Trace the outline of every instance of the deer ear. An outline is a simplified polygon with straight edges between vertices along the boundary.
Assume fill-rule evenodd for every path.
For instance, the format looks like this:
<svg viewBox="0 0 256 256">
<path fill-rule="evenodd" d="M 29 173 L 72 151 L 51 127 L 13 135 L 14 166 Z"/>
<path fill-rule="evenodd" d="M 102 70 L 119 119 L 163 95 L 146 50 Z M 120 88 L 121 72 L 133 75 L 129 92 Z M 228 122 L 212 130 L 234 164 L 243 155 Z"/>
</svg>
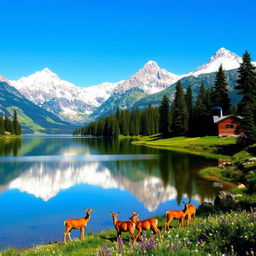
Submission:
<svg viewBox="0 0 256 256">
<path fill-rule="evenodd" d="M 134 210 L 133 214 L 136 214 L 136 211 Z"/>
<path fill-rule="evenodd" d="M 191 202 L 191 200 L 189 200 L 188 204 L 192 203 Z"/>
<path fill-rule="evenodd" d="M 120 214 L 120 211 L 118 211 L 117 214 Z"/>
<path fill-rule="evenodd" d="M 94 209 L 95 208 L 91 208 L 90 211 L 93 211 Z"/>
<path fill-rule="evenodd" d="M 183 201 L 183 204 L 185 204 L 185 201 Z"/>
<path fill-rule="evenodd" d="M 111 215 L 112 215 L 112 212 L 108 213 Z"/>
<path fill-rule="evenodd" d="M 84 211 L 87 212 L 87 208 L 84 208 Z"/>
</svg>

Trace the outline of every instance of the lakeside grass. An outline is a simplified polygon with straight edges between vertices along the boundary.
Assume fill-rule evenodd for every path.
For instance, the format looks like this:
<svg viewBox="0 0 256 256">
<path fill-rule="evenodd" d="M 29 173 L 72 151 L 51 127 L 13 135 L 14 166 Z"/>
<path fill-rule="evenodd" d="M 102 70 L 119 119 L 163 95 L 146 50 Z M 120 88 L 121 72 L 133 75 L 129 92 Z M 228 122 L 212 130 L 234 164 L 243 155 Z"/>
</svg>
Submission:
<svg viewBox="0 0 256 256">
<path fill-rule="evenodd" d="M 133 141 L 132 144 L 144 146 L 154 147 L 156 148 L 176 151 L 205 156 L 211 158 L 218 158 L 223 155 L 228 158 L 227 154 L 230 147 L 236 143 L 236 138 L 224 137 L 211 136 L 199 137 L 192 137 L 194 138 L 186 137 L 162 138 L 158 135 L 154 135 L 152 136 L 139 136 L 134 138 L 137 139 Z"/>
<path fill-rule="evenodd" d="M 124 238 L 117 243 L 115 230 L 105 231 L 95 234 L 91 233 L 86 235 L 84 241 L 75 240 L 66 244 L 60 243 L 56 243 L 45 245 L 38 245 L 33 248 L 21 250 L 9 249 L 2 252 L 2 256 L 16 256 L 20 255 L 25 256 L 48 256 L 58 255 L 67 256 L 90 255 L 108 256 L 113 255 L 152 255 L 156 256 L 165 255 L 224 255 L 246 255 L 246 251 L 250 252 L 251 249 L 255 251 L 256 239 L 256 214 L 252 212 L 239 211 L 235 212 L 232 211 L 227 213 L 214 213 L 206 218 L 201 212 L 201 216 L 197 216 L 192 226 L 186 226 L 183 228 L 177 228 L 178 221 L 174 220 L 170 232 L 161 232 L 163 237 L 160 241 L 158 237 L 152 238 L 151 231 L 147 232 L 147 238 L 143 242 L 139 241 L 133 246 L 131 244 L 131 237 L 126 232 L 121 236 Z M 166 217 L 158 217 L 159 223 L 159 227 L 162 228 Z"/>
</svg>

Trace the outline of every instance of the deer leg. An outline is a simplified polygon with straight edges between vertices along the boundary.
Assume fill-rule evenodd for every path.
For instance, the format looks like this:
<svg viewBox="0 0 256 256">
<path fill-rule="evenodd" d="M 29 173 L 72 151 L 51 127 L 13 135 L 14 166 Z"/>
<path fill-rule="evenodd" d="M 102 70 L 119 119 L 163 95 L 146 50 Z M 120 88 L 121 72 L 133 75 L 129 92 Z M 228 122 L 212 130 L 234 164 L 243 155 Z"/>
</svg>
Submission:
<svg viewBox="0 0 256 256">
<path fill-rule="evenodd" d="M 143 236 L 140 236 L 142 232 L 142 231 L 141 227 L 139 230 L 138 228 L 138 232 L 136 236 L 135 241 L 138 239 L 139 236 L 141 240 L 143 240 L 142 237 Z"/>
<path fill-rule="evenodd" d="M 179 224 L 178 227 L 183 227 L 184 222 L 184 218 L 182 218 L 179 220 Z"/>
<path fill-rule="evenodd" d="M 133 245 L 136 241 L 136 237 L 137 238 L 134 233 L 133 230 L 129 229 L 128 231 L 131 235 L 133 237 L 133 241 L 132 243 Z"/>
<path fill-rule="evenodd" d="M 118 242 L 118 238 L 121 237 L 121 232 L 119 231 L 117 231 L 117 244 Z"/>
<path fill-rule="evenodd" d="M 71 234 L 70 236 L 71 231 L 71 229 L 69 233 L 68 232 L 68 237 L 70 241 L 72 241 Z"/>
<path fill-rule="evenodd" d="M 64 233 L 64 242 L 66 245 L 66 238 L 67 234 L 70 240 L 71 240 L 70 236 L 69 232 L 70 233 L 72 228 L 71 227 L 67 227 L 66 225 L 66 229 Z"/>
<path fill-rule="evenodd" d="M 157 232 L 160 240 L 161 239 L 161 235 L 160 231 L 157 226 L 154 226 L 153 228 L 154 236 Z"/>
<path fill-rule="evenodd" d="M 83 240 L 84 240 L 84 227 L 81 227 L 80 230 L 80 239 Z"/>
<path fill-rule="evenodd" d="M 164 225 L 164 231 L 166 231 L 166 227 L 167 228 L 169 232 L 170 228 L 169 226 L 173 218 L 171 218 L 167 220 Z"/>
</svg>

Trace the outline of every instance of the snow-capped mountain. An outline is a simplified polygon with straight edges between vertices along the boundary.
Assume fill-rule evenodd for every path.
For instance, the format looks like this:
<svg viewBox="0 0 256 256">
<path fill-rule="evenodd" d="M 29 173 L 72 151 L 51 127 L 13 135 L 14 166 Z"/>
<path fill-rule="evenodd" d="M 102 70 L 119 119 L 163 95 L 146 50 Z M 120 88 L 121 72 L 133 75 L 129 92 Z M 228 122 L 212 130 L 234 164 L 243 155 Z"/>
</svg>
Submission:
<svg viewBox="0 0 256 256">
<path fill-rule="evenodd" d="M 143 202 L 144 206 L 150 211 L 156 210 L 160 204 L 177 198 L 177 191 L 174 185 L 169 184 L 165 187 L 162 181 L 159 177 L 151 176 L 147 176 L 137 181 L 128 178 L 121 174 L 116 176 L 112 174 L 111 170 L 98 162 L 83 163 L 78 162 L 73 164 L 62 162 L 55 163 L 55 168 L 53 169 L 51 164 L 37 162 L 27 169 L 18 177 L 8 183 L 3 189 L 14 189 L 31 194 L 46 201 L 47 201 L 56 196 L 61 191 L 72 187 L 78 184 L 86 184 L 95 186 L 99 186 L 104 189 L 111 189 L 116 188 L 128 191 L 134 195 L 139 201 Z M 202 201 L 197 191 L 193 191 L 193 198 L 200 202 Z M 188 196 L 185 192 L 182 196 Z M 155 194 L 150 192 L 155 191 Z M 213 200 L 209 198 L 208 200 Z"/>
<path fill-rule="evenodd" d="M 180 79 L 180 76 L 179 76 L 175 74 L 171 73 L 164 69 L 161 69 L 156 62 L 151 60 L 145 64 L 143 68 L 138 71 L 132 76 L 126 80 L 119 83 L 116 87 L 114 91 L 114 93 L 123 93 L 131 89 L 132 88 L 137 88 L 141 89 L 147 94 L 153 94 L 158 92 L 166 88 Z"/>
<path fill-rule="evenodd" d="M 187 77 L 188 75 L 197 76 L 203 74 L 215 72 L 217 71 L 220 65 L 222 65 L 224 70 L 228 70 L 237 69 L 242 61 L 242 58 L 236 54 L 224 48 L 220 48 L 219 50 L 215 52 L 215 54 L 211 57 L 209 61 L 186 75 Z M 256 65 L 255 61 L 252 63 Z"/>
<path fill-rule="evenodd" d="M 84 121 L 85 116 L 93 112 L 96 107 L 100 106 L 111 94 L 111 93 L 118 83 L 104 83 L 98 86 L 94 86 L 86 88 L 78 87 L 71 83 L 61 79 L 54 73 L 47 68 L 46 68 L 27 77 L 24 77 L 16 81 L 10 81 L 10 84 L 20 91 L 25 97 L 43 108 L 56 114 L 63 119 L 69 121 Z"/>
<path fill-rule="evenodd" d="M 102 113 L 109 113 L 108 107 L 109 103 L 107 100 L 111 101 L 111 108 L 114 109 L 117 107 L 113 102 L 111 97 L 116 95 L 119 97 L 134 88 L 142 90 L 145 96 L 157 93 L 172 85 L 177 81 L 182 78 L 189 76 L 197 77 L 198 75 L 216 72 L 221 64 L 225 70 L 237 69 L 242 61 L 242 58 L 230 51 L 224 48 L 220 48 L 210 59 L 207 63 L 201 66 L 189 73 L 182 75 L 178 75 L 171 73 L 164 69 L 160 68 L 156 62 L 151 60 L 145 64 L 143 68 L 126 80 L 114 83 L 107 82 L 102 84 L 89 87 L 79 87 L 58 77 L 58 75 L 46 68 L 27 77 L 24 77 L 16 81 L 10 81 L 9 83 L 21 92 L 27 98 L 36 104 L 53 113 L 58 115 L 62 120 L 74 122 L 81 122 L 90 121 L 99 116 L 99 108 Z M 6 79 L 0 76 L 0 80 Z"/>
<path fill-rule="evenodd" d="M 153 61 L 149 61 L 144 67 L 127 80 L 114 83 L 110 83 L 106 82 L 99 85 L 88 87 L 78 87 L 71 83 L 61 79 L 54 73 L 47 68 L 37 72 L 27 77 L 23 77 L 16 81 L 10 81 L 10 84 L 20 91 L 25 97 L 43 108 L 56 114 L 64 120 L 76 122 L 78 121 L 84 122 L 85 118 L 95 110 L 111 96 L 115 93 L 121 94 L 133 88 L 138 88 L 143 90 L 147 94 L 152 94 L 160 91 L 166 88 L 171 84 L 175 82 L 179 79 L 179 76 L 171 73 L 164 69 L 162 69 Z"/>
</svg>

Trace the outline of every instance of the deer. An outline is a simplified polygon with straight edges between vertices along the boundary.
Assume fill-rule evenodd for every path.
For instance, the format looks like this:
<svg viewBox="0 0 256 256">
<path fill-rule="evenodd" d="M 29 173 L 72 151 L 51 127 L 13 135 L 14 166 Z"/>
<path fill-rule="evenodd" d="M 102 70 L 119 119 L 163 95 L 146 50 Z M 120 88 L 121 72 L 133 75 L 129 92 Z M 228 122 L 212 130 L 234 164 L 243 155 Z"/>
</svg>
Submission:
<svg viewBox="0 0 256 256">
<path fill-rule="evenodd" d="M 193 224 L 192 223 L 192 215 L 195 219 L 196 211 L 196 207 L 193 205 L 189 203 L 192 201 L 190 201 L 187 203 L 186 204 L 183 200 L 183 204 L 185 205 L 187 220 L 187 225 Z"/>
<path fill-rule="evenodd" d="M 194 205 L 190 205 L 190 201 L 187 203 L 183 201 L 184 206 L 185 206 L 184 210 L 170 210 L 166 212 L 167 220 L 164 225 L 164 230 L 166 231 L 167 227 L 169 232 L 170 229 L 169 226 L 172 220 L 174 219 L 178 219 L 179 221 L 178 227 L 183 227 L 184 225 L 184 220 L 186 216 L 188 216 L 187 223 L 188 224 L 190 224 L 191 219 L 191 215 L 194 215 L 195 218 L 196 209 Z"/>
<path fill-rule="evenodd" d="M 160 231 L 157 226 L 158 222 L 159 221 L 155 218 L 151 218 L 144 220 L 141 221 L 138 219 L 139 213 L 136 213 L 136 211 L 134 211 L 132 216 L 129 218 L 136 226 L 137 231 L 138 229 L 137 237 L 136 235 L 135 242 L 139 236 L 142 241 L 142 239 L 141 234 L 143 230 L 147 230 L 151 229 L 153 232 L 153 237 L 157 232 L 159 237 L 161 240 L 161 236 Z"/>
<path fill-rule="evenodd" d="M 93 208 L 88 210 L 86 209 L 84 209 L 86 213 L 86 216 L 81 218 L 73 219 L 69 219 L 65 221 L 64 220 L 64 225 L 66 228 L 66 229 L 64 233 L 64 242 L 66 245 L 66 236 L 68 235 L 69 240 L 72 241 L 70 234 L 70 231 L 71 233 L 72 229 L 76 229 L 80 228 L 80 239 L 83 240 L 84 240 L 84 229 L 87 225 L 90 219 L 90 216 L 93 210 Z"/>
<path fill-rule="evenodd" d="M 131 221 L 118 221 L 117 217 L 120 213 L 119 211 L 116 213 L 110 212 L 110 215 L 112 215 L 113 221 L 113 223 L 117 232 L 117 240 L 120 237 L 122 232 L 129 232 L 131 235 L 133 239 L 132 245 L 133 244 L 134 244 L 136 240 L 135 239 L 136 237 L 134 233 L 135 228 L 135 224 Z"/>
</svg>

